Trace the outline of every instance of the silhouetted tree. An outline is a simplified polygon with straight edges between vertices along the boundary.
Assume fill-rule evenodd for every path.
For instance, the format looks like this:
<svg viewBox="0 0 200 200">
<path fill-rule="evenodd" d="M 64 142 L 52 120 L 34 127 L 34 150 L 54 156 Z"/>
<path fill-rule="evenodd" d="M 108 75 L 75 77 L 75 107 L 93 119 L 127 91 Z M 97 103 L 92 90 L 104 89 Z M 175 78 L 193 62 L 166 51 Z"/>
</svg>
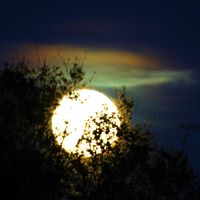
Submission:
<svg viewBox="0 0 200 200">
<path fill-rule="evenodd" d="M 45 63 L 39 67 L 33 66 L 24 59 L 19 62 L 6 63 L 0 72 L 0 156 L 1 164 L 0 175 L 2 198 L 4 194 L 7 199 L 49 199 L 102 199 L 133 199 L 137 200 L 144 199 L 153 200 L 170 199 L 200 199 L 200 192 L 199 181 L 188 161 L 186 154 L 181 151 L 172 151 L 162 148 L 158 148 L 154 141 L 151 133 L 145 125 L 133 124 L 131 119 L 134 106 L 134 102 L 127 97 L 124 89 L 117 92 L 116 104 L 120 112 L 121 127 L 117 127 L 106 115 L 100 119 L 109 124 L 116 129 L 118 139 L 113 147 L 110 143 L 104 143 L 100 140 L 100 136 L 103 131 L 107 133 L 107 130 L 98 129 L 93 132 L 94 136 L 102 150 L 102 154 L 96 154 L 92 148 L 88 150 L 92 156 L 87 158 L 77 153 L 69 154 L 57 144 L 55 136 L 52 132 L 50 123 L 53 112 L 63 94 L 71 94 L 76 88 L 80 88 L 83 84 L 84 74 L 82 65 L 77 61 L 71 63 L 65 64 L 61 67 L 53 67 L 49 66 Z M 98 128 L 101 122 L 91 119 L 87 124 L 96 123 Z"/>
</svg>

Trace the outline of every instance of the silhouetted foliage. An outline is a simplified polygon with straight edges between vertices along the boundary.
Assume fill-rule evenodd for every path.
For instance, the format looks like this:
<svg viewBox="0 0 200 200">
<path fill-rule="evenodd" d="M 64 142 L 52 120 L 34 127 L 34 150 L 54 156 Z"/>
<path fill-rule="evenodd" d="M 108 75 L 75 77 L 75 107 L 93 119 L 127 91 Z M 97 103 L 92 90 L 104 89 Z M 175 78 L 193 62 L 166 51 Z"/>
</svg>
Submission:
<svg viewBox="0 0 200 200">
<path fill-rule="evenodd" d="M 199 181 L 188 161 L 186 154 L 181 151 L 172 151 L 157 147 L 153 140 L 151 133 L 145 126 L 132 123 L 131 119 L 134 103 L 131 99 L 127 98 L 126 94 L 124 89 L 117 92 L 116 104 L 120 112 L 121 127 L 118 127 L 110 121 L 113 127 L 117 128 L 117 135 L 118 139 L 115 145 L 103 144 L 103 141 L 99 140 L 102 129 L 95 130 L 93 134 L 102 149 L 102 154 L 96 154 L 92 149 L 88 149 L 92 156 L 87 158 L 77 153 L 70 154 L 63 150 L 61 146 L 57 144 L 55 136 L 52 132 L 51 127 L 51 118 L 54 110 L 58 104 L 59 99 L 65 94 L 70 94 L 77 88 L 82 87 L 82 82 L 84 78 L 83 66 L 77 62 L 65 64 L 63 67 L 53 67 L 49 66 L 45 63 L 40 67 L 33 66 L 24 59 L 19 62 L 8 63 L 0 70 L 0 155 L 1 165 L 0 176 L 2 196 L 5 195 L 9 199 L 42 199 L 52 200 L 55 199 L 97 199 L 116 199 L 132 199 L 136 200 L 145 199 L 151 200 L 172 199 L 200 199 L 200 192 Z M 103 121 L 109 120 L 107 116 L 102 116 Z M 90 123 L 102 123 L 91 119 Z"/>
</svg>

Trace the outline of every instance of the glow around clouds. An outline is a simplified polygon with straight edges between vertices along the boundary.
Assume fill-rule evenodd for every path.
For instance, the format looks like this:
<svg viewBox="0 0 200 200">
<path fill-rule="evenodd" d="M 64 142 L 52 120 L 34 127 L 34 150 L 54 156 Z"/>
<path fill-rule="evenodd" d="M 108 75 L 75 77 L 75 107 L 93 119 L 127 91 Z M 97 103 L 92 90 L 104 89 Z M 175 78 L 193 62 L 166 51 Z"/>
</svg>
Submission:
<svg viewBox="0 0 200 200">
<path fill-rule="evenodd" d="M 161 60 L 146 53 L 137 53 L 133 52 L 123 51 L 108 49 L 95 49 L 61 45 L 39 45 L 36 51 L 36 47 L 29 45 L 24 45 L 19 51 L 18 55 L 25 55 L 29 59 L 34 62 L 38 63 L 38 54 L 41 60 L 46 60 L 48 64 L 57 65 L 62 64 L 63 59 L 67 61 L 69 58 L 73 61 L 76 56 L 80 61 L 80 62 L 84 62 L 84 69 L 86 72 L 86 78 L 89 79 L 93 76 L 94 72 L 96 73 L 90 86 L 99 87 L 119 87 L 124 86 L 131 87 L 143 85 L 151 85 L 182 81 L 186 83 L 192 83 L 192 73 L 188 70 L 181 70 L 163 62 Z"/>
</svg>

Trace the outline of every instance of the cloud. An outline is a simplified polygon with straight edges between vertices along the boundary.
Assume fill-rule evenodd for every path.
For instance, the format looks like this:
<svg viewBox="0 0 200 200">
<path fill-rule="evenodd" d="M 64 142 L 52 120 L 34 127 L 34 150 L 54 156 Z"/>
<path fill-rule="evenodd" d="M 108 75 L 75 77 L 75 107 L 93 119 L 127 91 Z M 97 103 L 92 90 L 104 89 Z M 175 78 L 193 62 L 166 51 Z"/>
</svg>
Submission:
<svg viewBox="0 0 200 200">
<path fill-rule="evenodd" d="M 173 82 L 174 83 L 180 81 L 188 84 L 192 82 L 192 75 L 191 71 L 187 70 L 173 69 L 167 64 L 161 61 L 160 59 L 144 53 L 140 53 L 136 52 L 126 51 L 111 49 L 99 49 L 84 47 L 65 45 L 41 45 L 37 46 L 31 45 L 23 45 L 18 51 L 18 55 L 24 55 L 33 62 L 38 62 L 38 56 L 42 60 L 47 60 L 47 63 L 54 65 L 61 65 L 63 59 L 67 60 L 69 58 L 73 60 L 77 56 L 80 62 L 84 62 L 84 68 L 86 72 L 88 80 L 96 71 L 96 75 L 91 83 L 91 86 L 96 87 L 119 87 L 123 86 L 132 87 L 142 85 L 155 85 Z"/>
</svg>

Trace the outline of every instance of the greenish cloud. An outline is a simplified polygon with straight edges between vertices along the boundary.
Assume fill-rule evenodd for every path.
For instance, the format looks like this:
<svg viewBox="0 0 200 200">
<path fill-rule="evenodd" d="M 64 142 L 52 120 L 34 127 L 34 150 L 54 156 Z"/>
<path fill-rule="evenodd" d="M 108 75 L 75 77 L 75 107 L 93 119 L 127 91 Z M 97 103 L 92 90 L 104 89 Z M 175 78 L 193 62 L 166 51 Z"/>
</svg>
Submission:
<svg viewBox="0 0 200 200">
<path fill-rule="evenodd" d="M 114 66 L 107 66 L 108 70 L 103 70 L 97 71 L 91 83 L 91 86 L 96 87 L 123 87 L 121 86 L 131 87 L 138 86 L 151 85 L 169 83 L 175 83 L 181 81 L 188 84 L 192 83 L 192 82 L 191 78 L 192 74 L 190 71 L 180 71 L 174 70 L 172 71 L 164 69 L 159 70 L 159 69 L 155 70 L 145 69 L 133 69 L 127 70 L 121 71 L 123 70 L 115 71 L 115 70 Z M 88 73 L 87 77 L 91 77 L 92 75 L 91 71 L 87 71 L 91 73 Z M 95 68 L 98 69 L 98 67 Z"/>
</svg>

